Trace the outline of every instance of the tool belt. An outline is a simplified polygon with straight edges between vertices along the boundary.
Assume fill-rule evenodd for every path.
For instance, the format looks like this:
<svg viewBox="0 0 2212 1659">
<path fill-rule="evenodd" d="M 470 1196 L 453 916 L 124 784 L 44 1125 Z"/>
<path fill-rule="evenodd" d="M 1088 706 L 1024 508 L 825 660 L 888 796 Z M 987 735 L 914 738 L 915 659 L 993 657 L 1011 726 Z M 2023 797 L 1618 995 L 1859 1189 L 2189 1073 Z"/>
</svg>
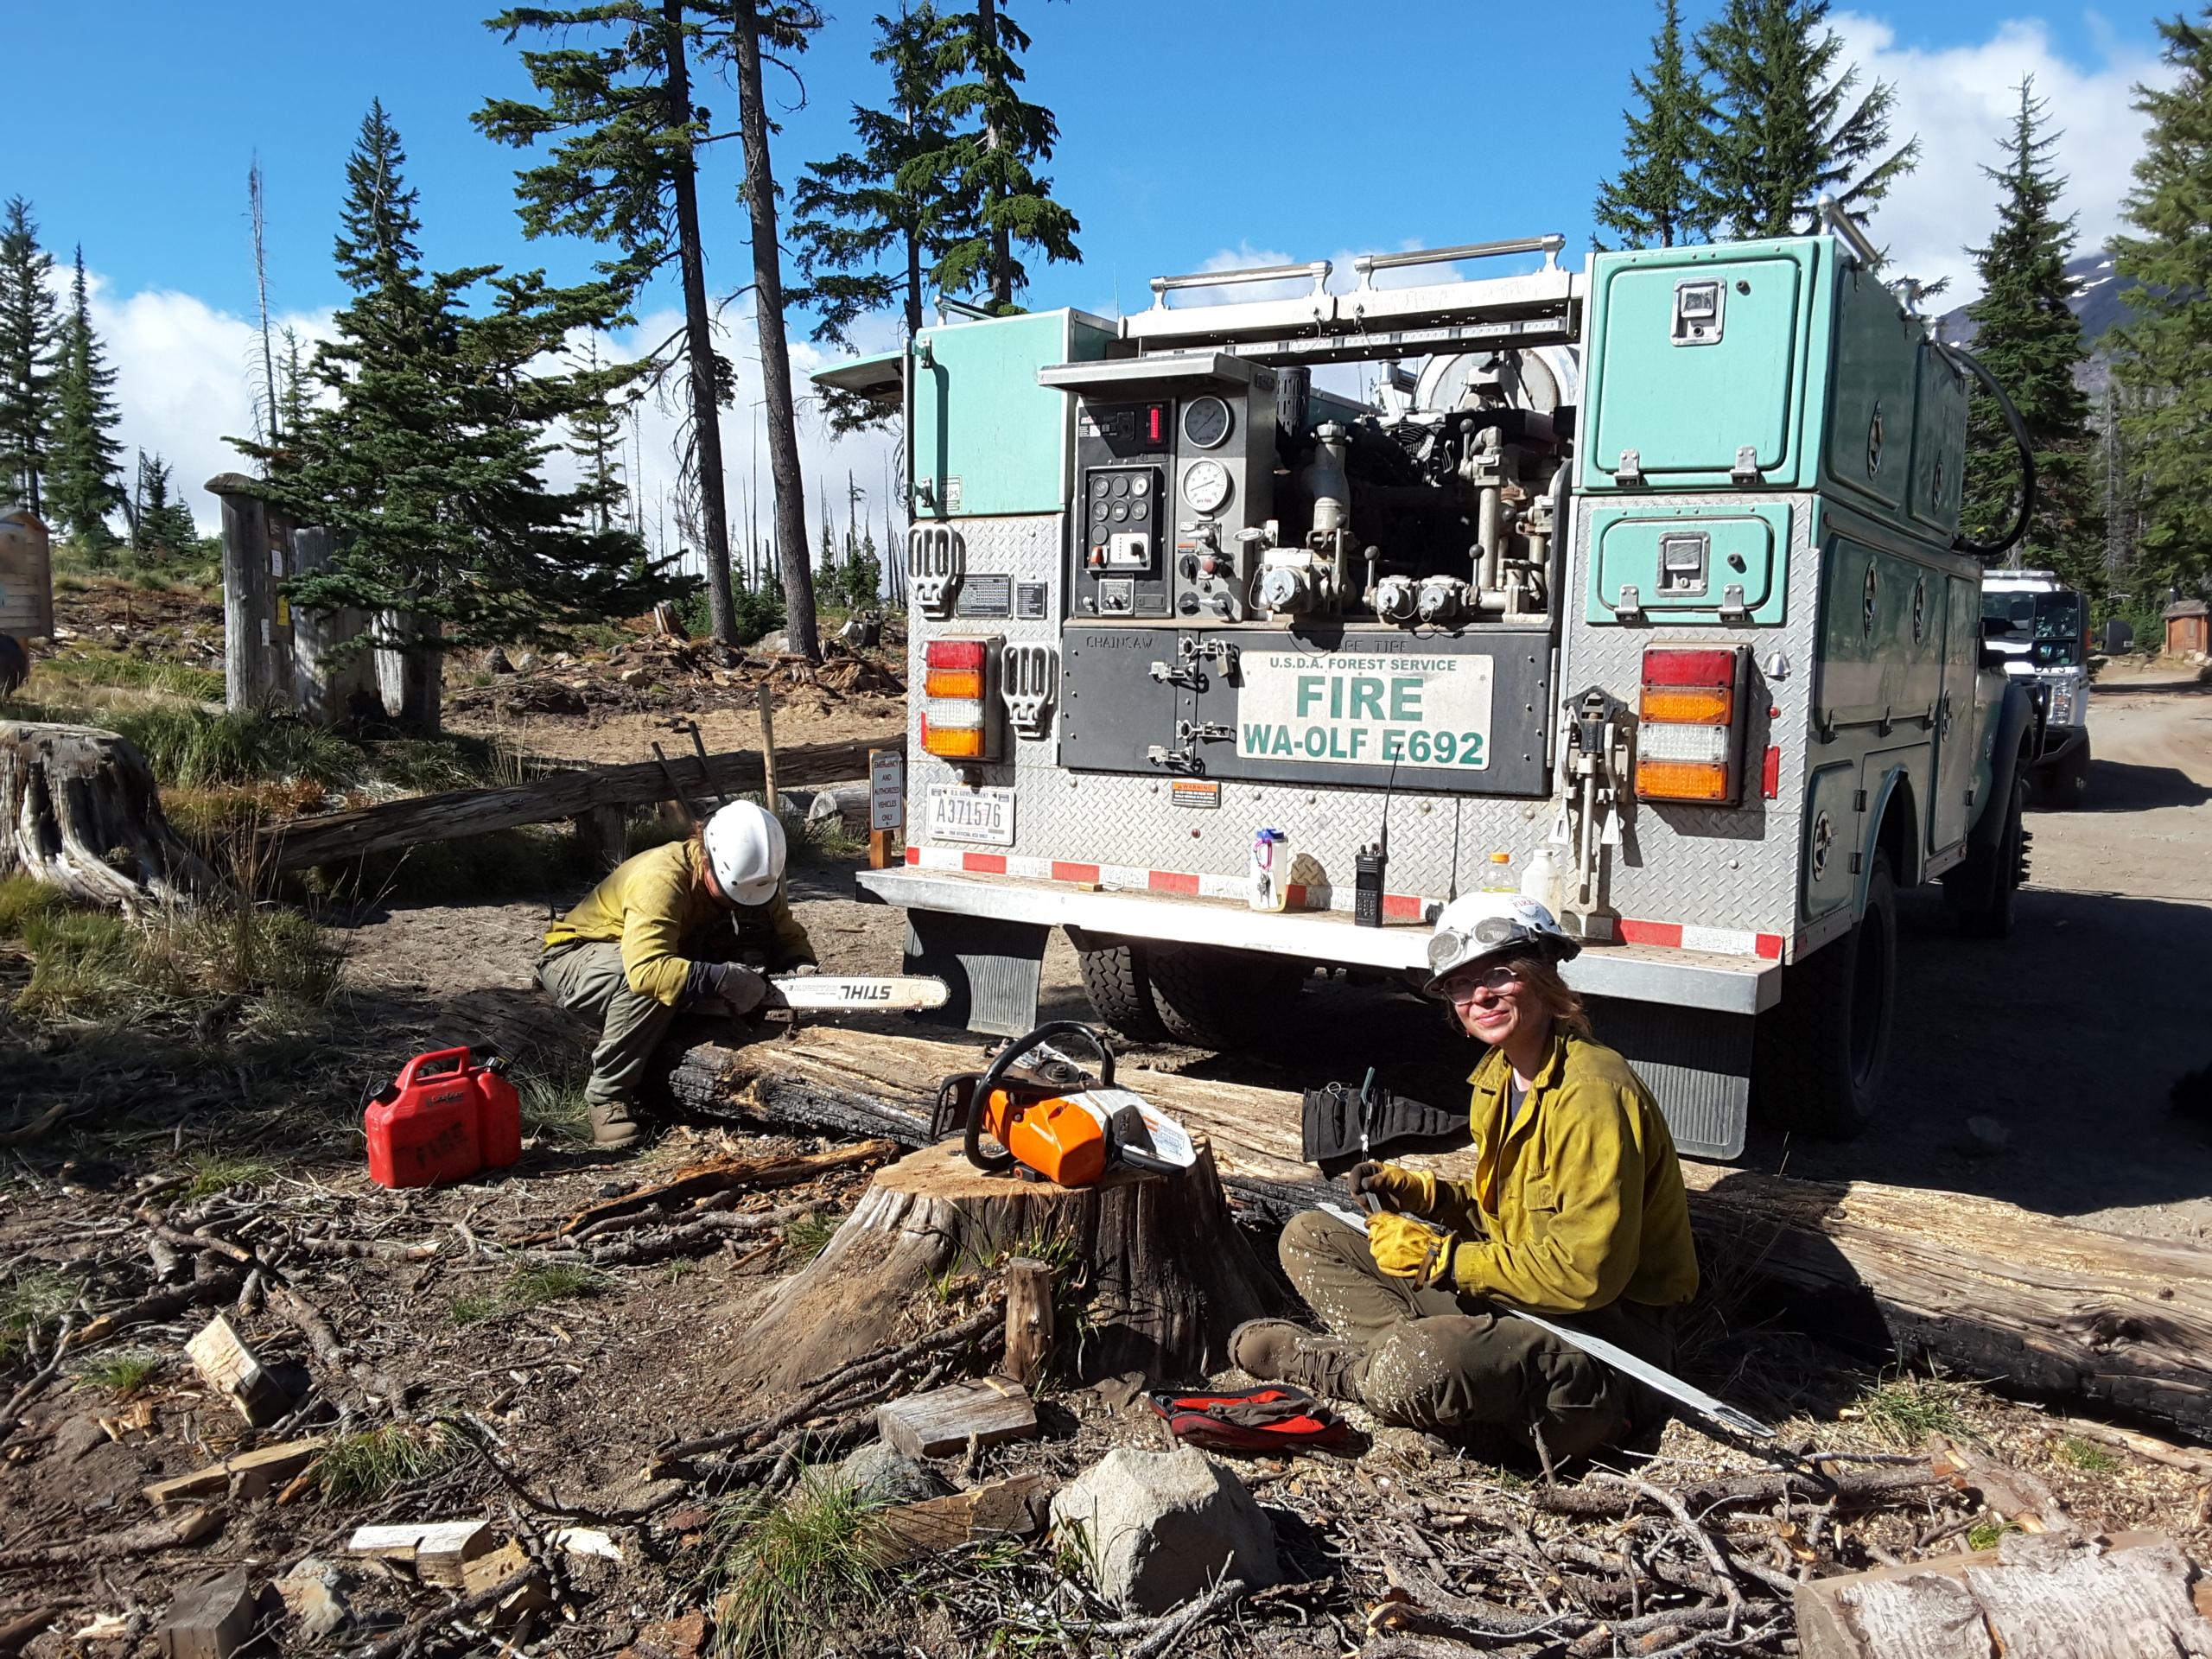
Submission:
<svg viewBox="0 0 2212 1659">
<path fill-rule="evenodd" d="M 1362 1159 L 1363 1115 L 1367 1156 L 1411 1142 L 1431 1143 L 1465 1138 L 1468 1128 L 1466 1113 L 1440 1109 L 1385 1090 L 1372 1090 L 1364 1097 L 1358 1090 L 1338 1082 L 1304 1092 L 1301 1105 L 1301 1139 L 1304 1161 L 1319 1166 L 1331 1177 Z"/>
</svg>

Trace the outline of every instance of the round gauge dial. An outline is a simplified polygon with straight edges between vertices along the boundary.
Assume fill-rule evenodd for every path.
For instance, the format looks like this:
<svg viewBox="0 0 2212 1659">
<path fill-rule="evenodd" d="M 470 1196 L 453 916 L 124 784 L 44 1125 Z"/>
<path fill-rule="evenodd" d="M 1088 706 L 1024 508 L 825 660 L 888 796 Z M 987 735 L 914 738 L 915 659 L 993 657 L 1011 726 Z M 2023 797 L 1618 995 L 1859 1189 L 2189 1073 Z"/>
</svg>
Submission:
<svg viewBox="0 0 2212 1659">
<path fill-rule="evenodd" d="M 1151 480 L 1147 474 L 1139 474 L 1133 476 L 1131 480 L 1131 489 L 1134 495 L 1138 498 L 1146 497 L 1149 493 Z"/>
<path fill-rule="evenodd" d="M 1231 480 L 1229 472 L 1219 461 L 1201 459 L 1186 467 L 1182 479 L 1183 495 L 1189 505 L 1201 513 L 1212 513 L 1221 510 L 1231 494 Z"/>
<path fill-rule="evenodd" d="M 1184 437 L 1193 446 L 1202 448 L 1213 448 L 1224 442 L 1230 435 L 1232 421 L 1231 412 L 1226 402 L 1218 397 L 1206 396 L 1192 400 L 1185 409 L 1182 423 Z"/>
</svg>

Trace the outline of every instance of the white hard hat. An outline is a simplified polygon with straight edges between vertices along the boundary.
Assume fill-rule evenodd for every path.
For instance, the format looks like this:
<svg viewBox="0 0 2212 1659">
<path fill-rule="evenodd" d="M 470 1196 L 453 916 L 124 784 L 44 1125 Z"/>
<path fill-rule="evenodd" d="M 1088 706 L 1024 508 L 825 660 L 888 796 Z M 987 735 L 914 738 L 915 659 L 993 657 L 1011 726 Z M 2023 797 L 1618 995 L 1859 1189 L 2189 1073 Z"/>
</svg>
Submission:
<svg viewBox="0 0 2212 1659">
<path fill-rule="evenodd" d="M 1511 892 L 1478 892 L 1452 899 L 1439 914 L 1427 952 L 1432 976 L 1423 988 L 1425 993 L 1434 994 L 1445 980 L 1483 959 L 1517 951 L 1542 955 L 1556 964 L 1579 954 L 1581 945 L 1561 928 L 1548 907 L 1535 899 Z"/>
<path fill-rule="evenodd" d="M 776 816 L 760 804 L 738 801 L 723 806 L 710 817 L 704 830 L 704 849 L 716 881 L 733 902 L 747 905 L 764 904 L 772 896 L 785 868 L 786 847 L 785 830 Z"/>
</svg>

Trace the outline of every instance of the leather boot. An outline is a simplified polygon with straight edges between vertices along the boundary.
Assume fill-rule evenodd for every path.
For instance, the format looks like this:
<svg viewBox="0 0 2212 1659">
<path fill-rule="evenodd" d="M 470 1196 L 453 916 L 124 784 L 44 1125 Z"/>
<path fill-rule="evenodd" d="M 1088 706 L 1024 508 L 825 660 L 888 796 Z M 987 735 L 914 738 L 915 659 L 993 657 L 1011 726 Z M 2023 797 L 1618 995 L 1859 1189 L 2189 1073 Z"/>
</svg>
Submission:
<svg viewBox="0 0 2212 1659">
<path fill-rule="evenodd" d="M 1230 1363 L 1257 1379 L 1290 1382 L 1321 1398 L 1361 1403 L 1360 1384 L 1366 1368 L 1366 1355 L 1354 1345 L 1342 1339 L 1310 1332 L 1287 1320 L 1262 1319 L 1243 1323 L 1232 1332 L 1229 1345 Z"/>
<path fill-rule="evenodd" d="M 622 1100 L 588 1103 L 588 1114 L 594 1150 L 609 1151 L 625 1149 L 636 1144 L 642 1136 L 642 1129 L 632 1116 L 629 1103 Z"/>
</svg>

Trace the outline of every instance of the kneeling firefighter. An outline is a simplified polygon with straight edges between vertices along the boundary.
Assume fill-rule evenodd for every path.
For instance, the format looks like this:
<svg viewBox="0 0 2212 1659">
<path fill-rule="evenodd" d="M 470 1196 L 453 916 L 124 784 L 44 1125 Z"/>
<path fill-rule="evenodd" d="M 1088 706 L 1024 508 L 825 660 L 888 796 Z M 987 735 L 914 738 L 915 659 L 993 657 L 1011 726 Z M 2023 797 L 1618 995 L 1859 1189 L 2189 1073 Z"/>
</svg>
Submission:
<svg viewBox="0 0 2212 1659">
<path fill-rule="evenodd" d="M 626 1147 L 640 1135 L 632 1109 L 649 1058 L 679 1012 L 728 1016 L 750 1014 L 768 996 L 767 974 L 815 971 L 815 952 L 783 889 L 786 850 L 784 828 L 774 815 L 758 804 L 735 802 L 720 809 L 687 839 L 647 850 L 623 862 L 567 916 L 550 927 L 535 971 L 538 983 L 565 1007 L 601 1026 L 585 1092 L 595 1147 Z"/>
<path fill-rule="evenodd" d="M 1295 1217 L 1280 1241 L 1281 1265 L 1330 1333 L 1321 1337 L 1281 1319 L 1248 1322 L 1231 1336 L 1230 1359 L 1249 1374 L 1364 1404 L 1383 1421 L 1438 1433 L 1496 1462 L 1574 1457 L 1612 1441 L 1655 1434 L 1667 1412 L 1659 1395 L 1508 1310 L 1520 1306 L 1602 1338 L 1662 1368 L 1672 1366 L 1675 1310 L 1693 1298 L 1699 1281 L 1682 1177 L 1669 1132 L 1648 1090 L 1620 1055 L 1594 1041 L 1586 1011 L 1557 969 L 1580 949 L 1541 904 L 1512 893 L 1465 895 L 1444 907 L 1430 944 L 1427 993 L 1448 1003 L 1462 1029 L 1490 1047 L 1471 1077 L 1475 1179 L 1455 1183 L 1389 1163 L 1362 1162 L 1351 1173 L 1351 1188 L 1371 1211 L 1365 1230 L 1322 1210 Z"/>
</svg>

